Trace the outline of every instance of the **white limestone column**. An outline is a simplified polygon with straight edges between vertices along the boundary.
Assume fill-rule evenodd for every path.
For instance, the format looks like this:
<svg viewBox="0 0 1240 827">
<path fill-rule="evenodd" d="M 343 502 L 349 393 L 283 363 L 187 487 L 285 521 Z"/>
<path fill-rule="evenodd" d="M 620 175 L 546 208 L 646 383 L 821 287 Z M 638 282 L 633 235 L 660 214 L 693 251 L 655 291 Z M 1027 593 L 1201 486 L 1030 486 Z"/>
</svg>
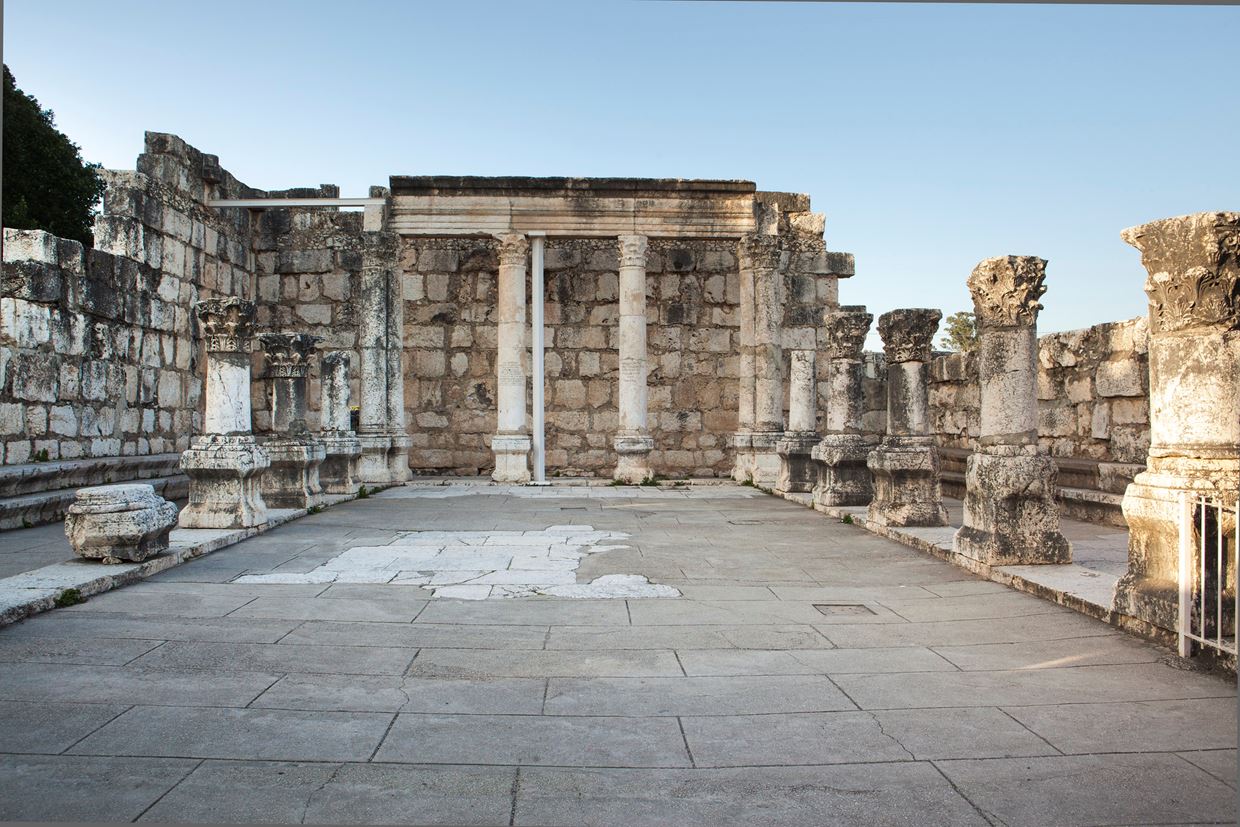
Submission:
<svg viewBox="0 0 1240 827">
<path fill-rule="evenodd" d="M 494 481 L 524 483 L 531 479 L 528 459 L 531 442 L 526 426 L 526 378 L 522 364 L 525 336 L 526 304 L 525 295 L 526 261 L 530 245 L 524 234 L 508 233 L 499 236 L 497 383 L 497 432 L 491 441 L 495 459 Z"/>
<path fill-rule="evenodd" d="M 359 288 L 355 293 L 358 304 L 359 397 L 359 435 L 362 451 L 358 466 L 358 477 L 363 484 L 388 485 L 393 481 L 389 458 L 393 448 L 389 422 L 389 377 L 388 349 L 390 341 L 388 330 L 391 296 L 389 285 L 390 262 L 395 253 L 394 240 L 391 234 L 378 230 L 367 230 L 362 233 L 362 267 L 359 277 Z"/>
<path fill-rule="evenodd" d="M 776 445 L 776 452 L 780 461 L 780 472 L 775 487 L 776 493 L 782 494 L 790 492 L 807 493 L 813 490 L 817 477 L 810 454 L 818 441 L 816 430 L 816 401 L 815 350 L 793 350 L 790 354 L 789 387 L 789 414 L 788 429 Z"/>
<path fill-rule="evenodd" d="M 815 381 L 815 350 L 795 350 L 790 353 L 789 394 L 789 412 L 788 433 L 814 433 L 816 428 Z"/>
<path fill-rule="evenodd" d="M 235 298 L 204 300 L 193 305 L 207 357 L 204 397 L 204 433 L 193 438 L 189 448 L 182 455 L 179 465 L 189 478 L 189 503 L 179 514 L 179 524 L 185 528 L 235 529 L 252 527 L 266 522 L 268 513 L 261 491 L 261 476 L 270 464 L 269 457 L 252 435 L 250 387 L 252 339 L 256 308 L 255 303 Z"/>
<path fill-rule="evenodd" d="M 827 364 L 826 368 L 829 399 L 825 421 L 825 435 L 811 453 L 817 469 L 817 479 L 814 491 L 815 508 L 822 509 L 848 505 L 866 505 L 871 501 L 873 489 L 867 457 L 875 441 L 862 433 L 862 419 L 864 411 L 862 349 L 873 319 L 863 306 L 842 306 L 824 311 Z"/>
<path fill-rule="evenodd" d="M 614 479 L 635 483 L 652 475 L 648 458 L 654 443 L 647 430 L 648 402 L 647 377 L 648 373 L 647 352 L 646 284 L 647 238 L 641 235 L 622 235 L 618 237 L 619 251 L 619 377 L 618 431 L 612 444 L 618 456 Z"/>
<path fill-rule="evenodd" d="M 403 377 L 403 348 L 404 306 L 401 270 L 399 264 L 399 235 L 386 231 L 383 249 L 383 271 L 386 300 L 385 305 L 384 343 L 385 349 L 385 391 L 387 432 L 392 443 L 387 457 L 389 479 L 392 483 L 400 484 L 413 478 L 408 457 L 413 441 L 408 432 Z"/>
<path fill-rule="evenodd" d="M 326 494 L 357 494 L 360 483 L 357 477 L 357 467 L 362 445 L 352 430 L 350 411 L 349 354 L 344 351 L 332 351 L 322 355 L 320 375 L 321 394 L 320 415 L 320 438 L 325 450 L 325 458 L 319 469 L 320 484 Z"/>
<path fill-rule="evenodd" d="M 739 320 L 738 405 L 737 428 L 733 438 L 734 453 L 733 479 L 740 482 L 752 479 L 752 435 L 754 420 L 754 357 L 753 353 L 754 307 L 754 286 L 753 271 L 749 264 L 749 258 L 742 252 L 743 241 L 738 245 L 739 277 Z"/>
<path fill-rule="evenodd" d="M 751 271 L 753 280 L 753 371 L 754 377 L 752 443 L 752 479 L 758 485 L 773 486 L 781 473 L 777 445 L 784 433 L 782 378 L 782 276 L 780 270 L 781 253 L 778 236 L 753 234 L 745 237 L 739 247 L 743 256 L 742 267 Z"/>
<path fill-rule="evenodd" d="M 273 508 L 309 508 L 321 504 L 323 494 L 319 478 L 319 469 L 325 457 L 325 449 L 321 442 L 309 432 L 306 422 L 308 376 L 313 356 L 322 337 L 304 333 L 263 333 L 258 336 L 267 360 L 267 378 L 270 384 L 271 400 L 272 435 L 263 445 L 272 462 L 262 478 L 263 498 Z"/>
</svg>

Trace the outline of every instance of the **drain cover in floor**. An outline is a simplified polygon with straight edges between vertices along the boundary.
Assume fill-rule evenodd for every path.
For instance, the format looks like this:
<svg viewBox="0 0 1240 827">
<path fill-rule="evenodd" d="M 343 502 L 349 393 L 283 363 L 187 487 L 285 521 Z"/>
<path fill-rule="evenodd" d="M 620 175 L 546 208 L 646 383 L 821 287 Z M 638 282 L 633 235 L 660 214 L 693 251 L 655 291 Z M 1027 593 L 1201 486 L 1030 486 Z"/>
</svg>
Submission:
<svg viewBox="0 0 1240 827">
<path fill-rule="evenodd" d="M 872 615 L 876 613 L 873 610 L 862 604 L 813 604 L 815 609 L 824 615 Z"/>
</svg>

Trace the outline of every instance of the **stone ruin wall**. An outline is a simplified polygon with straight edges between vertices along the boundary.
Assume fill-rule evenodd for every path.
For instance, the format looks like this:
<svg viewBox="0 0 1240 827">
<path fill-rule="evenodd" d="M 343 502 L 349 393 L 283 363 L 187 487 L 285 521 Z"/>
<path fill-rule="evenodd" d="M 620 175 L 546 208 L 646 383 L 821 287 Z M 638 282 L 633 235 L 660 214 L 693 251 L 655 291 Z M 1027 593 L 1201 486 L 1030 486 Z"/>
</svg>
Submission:
<svg viewBox="0 0 1240 827">
<path fill-rule="evenodd" d="M 104 171 L 103 208 L 94 225 L 95 249 L 39 231 L 5 230 L 0 311 L 0 432 L 4 464 L 86 457 L 150 455 L 184 450 L 199 424 L 202 379 L 189 308 L 199 298 L 230 295 L 252 298 L 254 287 L 248 216 L 241 210 L 224 211 L 205 208 L 200 199 L 208 186 L 217 194 L 241 197 L 254 194 L 218 167 L 218 160 L 195 150 L 175 136 L 149 133 L 135 171 Z"/>
<path fill-rule="evenodd" d="M 406 405 L 414 444 L 410 460 L 416 472 L 481 473 L 493 464 L 489 441 L 495 429 L 496 286 L 498 267 L 498 242 L 474 238 L 407 238 L 402 244 Z M 731 466 L 730 438 L 736 427 L 738 380 L 739 282 L 734 242 L 725 240 L 651 239 L 647 270 L 650 431 L 655 441 L 651 464 L 664 475 L 726 476 Z M 546 432 L 549 475 L 609 475 L 617 462 L 611 443 L 617 427 L 618 250 L 615 239 L 548 239 L 545 258 Z M 836 300 L 836 276 L 794 274 L 785 276 L 786 314 L 785 347 L 819 348 L 821 311 Z M 788 259 L 795 267 L 795 243 Z"/>
<path fill-rule="evenodd" d="M 1144 465 L 1150 440 L 1149 407 L 1148 325 L 1145 316 L 1129 320 L 1101 324 L 1089 328 L 1040 336 L 1038 352 L 1038 427 L 1040 444 L 1054 457 L 1098 462 L 1098 488 L 1120 494 L 1138 466 Z M 975 353 L 955 353 L 936 357 L 930 364 L 929 394 L 931 429 L 941 447 L 967 450 L 978 433 L 980 396 Z"/>
</svg>

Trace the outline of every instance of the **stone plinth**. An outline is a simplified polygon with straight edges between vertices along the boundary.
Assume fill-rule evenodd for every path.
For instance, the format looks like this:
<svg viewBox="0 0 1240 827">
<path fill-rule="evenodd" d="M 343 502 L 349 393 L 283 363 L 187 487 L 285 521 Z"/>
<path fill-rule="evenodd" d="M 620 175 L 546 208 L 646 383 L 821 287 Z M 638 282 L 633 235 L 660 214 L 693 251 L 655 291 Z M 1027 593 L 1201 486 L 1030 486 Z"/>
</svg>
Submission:
<svg viewBox="0 0 1240 827">
<path fill-rule="evenodd" d="M 182 454 L 180 466 L 190 479 L 188 506 L 180 512 L 179 524 L 187 528 L 246 528 L 261 524 L 268 518 L 261 492 L 260 477 L 269 464 L 268 456 L 256 443 L 251 433 L 250 366 L 253 326 L 256 309 L 254 303 L 236 298 L 206 300 L 195 304 L 194 310 L 207 358 L 204 398 L 204 434 L 194 438 L 189 449 Z"/>
<path fill-rule="evenodd" d="M 65 519 L 65 532 L 75 553 L 80 557 L 101 560 L 105 563 L 138 562 L 167 550 L 169 533 L 177 521 L 177 506 L 157 495 L 150 484 L 122 484 L 79 489 Z"/>
<path fill-rule="evenodd" d="M 216 435 L 195 436 L 189 449 L 182 454 L 180 467 L 190 479 L 189 503 L 180 513 L 179 526 L 186 528 L 207 528 L 228 529 L 252 527 L 267 522 L 267 508 L 261 491 L 261 477 L 270 464 L 269 456 L 250 434 Z"/>
<path fill-rule="evenodd" d="M 789 390 L 789 427 L 777 445 L 776 451 L 780 459 L 780 471 L 775 487 L 777 493 L 797 492 L 804 493 L 812 491 L 817 481 L 817 471 L 811 459 L 811 452 L 818 442 L 816 430 L 816 401 L 815 352 L 808 350 L 794 350 L 790 355 Z"/>
<path fill-rule="evenodd" d="M 824 312 L 826 340 L 828 403 L 825 420 L 825 435 L 811 453 L 817 476 L 813 494 L 816 508 L 868 504 L 873 494 L 872 478 L 866 460 L 875 442 L 862 431 L 864 409 L 862 348 L 873 318 L 862 306 L 844 306 Z"/>
<path fill-rule="evenodd" d="M 319 440 L 304 438 L 277 438 L 264 443 L 263 447 L 270 459 L 270 466 L 264 473 L 262 479 L 262 495 L 268 506 L 276 508 L 309 508 L 323 504 L 323 491 L 319 477 L 319 469 L 326 457 L 325 447 Z"/>
<path fill-rule="evenodd" d="M 1129 570 L 1117 586 L 1116 603 L 1120 611 L 1167 629 L 1175 629 L 1178 610 L 1178 522 L 1181 492 L 1218 498 L 1231 505 L 1240 495 L 1240 260 L 1240 213 L 1203 213 L 1162 220 L 1123 231 L 1123 239 L 1138 249 L 1148 274 L 1144 287 L 1149 299 L 1149 374 L 1151 442 L 1146 470 L 1138 474 L 1125 492 L 1122 508 L 1129 527 Z M 1235 571 L 1225 574 L 1225 582 L 1235 584 Z M 1221 525 L 1222 533 L 1234 532 L 1234 525 Z M 1193 545 L 1201 541 L 1194 526 Z"/>
<path fill-rule="evenodd" d="M 357 475 L 360 483 L 374 485 L 389 485 L 393 482 L 389 458 L 393 451 L 392 436 L 380 433 L 368 433 L 364 431 L 357 436 L 361 452 L 358 460 Z"/>
<path fill-rule="evenodd" d="M 648 457 L 654 446 L 653 437 L 642 435 L 628 435 L 618 434 L 613 441 L 613 447 L 617 454 L 617 465 L 613 478 L 631 483 L 638 483 L 652 476 Z"/>
<path fill-rule="evenodd" d="M 528 458 L 531 447 L 531 438 L 527 435 L 495 435 L 490 442 L 496 464 L 491 478 L 497 482 L 522 483 L 529 482 L 531 478 Z"/>
<path fill-rule="evenodd" d="M 955 553 L 987 566 L 1068 563 L 1072 557 L 1069 543 L 1060 532 L 1056 488 L 1057 465 L 1039 449 L 1037 427 L 1037 313 L 1042 307 L 1037 300 L 1044 294 L 1045 260 L 1029 256 L 1011 256 L 986 259 L 973 270 L 968 282 L 973 299 L 979 334 L 977 363 L 981 402 L 980 429 L 977 448 L 967 461 L 963 524 L 953 539 Z"/>
<path fill-rule="evenodd" d="M 866 518 L 875 524 L 898 526 L 938 526 L 946 524 L 947 516 L 941 497 L 938 451 L 929 432 L 927 370 L 932 341 L 941 317 L 940 311 L 932 309 L 903 309 L 889 312 L 879 317 L 878 328 L 883 340 L 888 369 L 887 434 L 866 460 L 873 477 L 874 493 Z"/>
<path fill-rule="evenodd" d="M 361 443 L 357 436 L 351 432 L 325 432 L 318 437 L 325 455 L 319 470 L 319 480 L 323 492 L 329 494 L 356 494 L 361 486 L 357 470 L 362 450 Z"/>
<path fill-rule="evenodd" d="M 272 462 L 262 481 L 263 496 L 270 506 L 282 508 L 308 508 L 321 504 L 323 491 L 319 479 L 319 469 L 326 456 L 324 447 L 306 426 L 307 388 L 310 363 L 322 337 L 301 333 L 263 333 L 259 339 L 267 358 L 271 397 L 272 437 L 263 445 Z"/>
<path fill-rule="evenodd" d="M 387 458 L 388 472 L 391 483 L 397 485 L 407 482 L 412 479 L 412 472 L 409 462 L 409 452 L 413 444 L 413 438 L 403 432 L 394 434 L 390 437 L 390 448 Z"/>
</svg>

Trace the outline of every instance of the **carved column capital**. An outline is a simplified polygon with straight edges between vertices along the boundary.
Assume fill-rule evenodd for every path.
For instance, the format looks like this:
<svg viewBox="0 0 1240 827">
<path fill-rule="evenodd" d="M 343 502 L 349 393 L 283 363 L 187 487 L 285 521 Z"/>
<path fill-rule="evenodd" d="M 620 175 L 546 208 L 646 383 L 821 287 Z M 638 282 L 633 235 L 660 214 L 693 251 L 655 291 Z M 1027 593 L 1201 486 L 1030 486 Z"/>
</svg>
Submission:
<svg viewBox="0 0 1240 827">
<path fill-rule="evenodd" d="M 865 310 L 865 306 L 841 306 L 837 308 L 829 308 L 823 313 L 826 337 L 826 354 L 830 359 L 860 360 L 863 346 L 874 317 Z"/>
<path fill-rule="evenodd" d="M 740 267 L 747 270 L 775 270 L 779 268 L 781 252 L 779 236 L 760 234 L 747 234 L 739 239 L 737 247 Z"/>
<path fill-rule="evenodd" d="M 644 269 L 647 265 L 648 238 L 643 235 L 619 235 L 618 239 L 619 249 L 619 267 L 635 267 Z"/>
<path fill-rule="evenodd" d="M 527 237 L 520 233 L 504 233 L 496 236 L 499 242 L 499 266 L 524 266 L 529 250 L 529 243 Z"/>
<path fill-rule="evenodd" d="M 878 330 L 883 341 L 886 360 L 889 364 L 915 361 L 928 362 L 931 356 L 932 340 L 941 319 L 941 313 L 938 309 L 912 308 L 894 310 L 880 316 L 878 320 Z"/>
<path fill-rule="evenodd" d="M 220 299 L 210 299 L 194 303 L 194 313 L 199 323 L 206 350 L 210 353 L 249 353 L 252 349 L 252 339 L 256 310 L 256 303 L 234 297 Z"/>
<path fill-rule="evenodd" d="M 1223 330 L 1240 329 L 1240 212 L 1209 212 L 1165 219 L 1121 231 L 1123 240 L 1138 249 L 1148 274 L 1144 287 L 1148 296 L 1151 334 L 1157 334 L 1211 328 Z"/>
<path fill-rule="evenodd" d="M 1031 256 L 1006 256 L 989 258 L 979 263 L 972 272 L 967 283 L 972 296 L 976 321 L 979 327 L 1033 327 L 1036 323 L 1038 312 L 1043 307 L 1037 300 L 1047 291 L 1044 285 L 1046 260 Z"/>
<path fill-rule="evenodd" d="M 309 375 L 310 359 L 323 337 L 304 333 L 263 333 L 258 337 L 268 363 L 268 376 L 272 378 L 303 378 Z"/>
</svg>

